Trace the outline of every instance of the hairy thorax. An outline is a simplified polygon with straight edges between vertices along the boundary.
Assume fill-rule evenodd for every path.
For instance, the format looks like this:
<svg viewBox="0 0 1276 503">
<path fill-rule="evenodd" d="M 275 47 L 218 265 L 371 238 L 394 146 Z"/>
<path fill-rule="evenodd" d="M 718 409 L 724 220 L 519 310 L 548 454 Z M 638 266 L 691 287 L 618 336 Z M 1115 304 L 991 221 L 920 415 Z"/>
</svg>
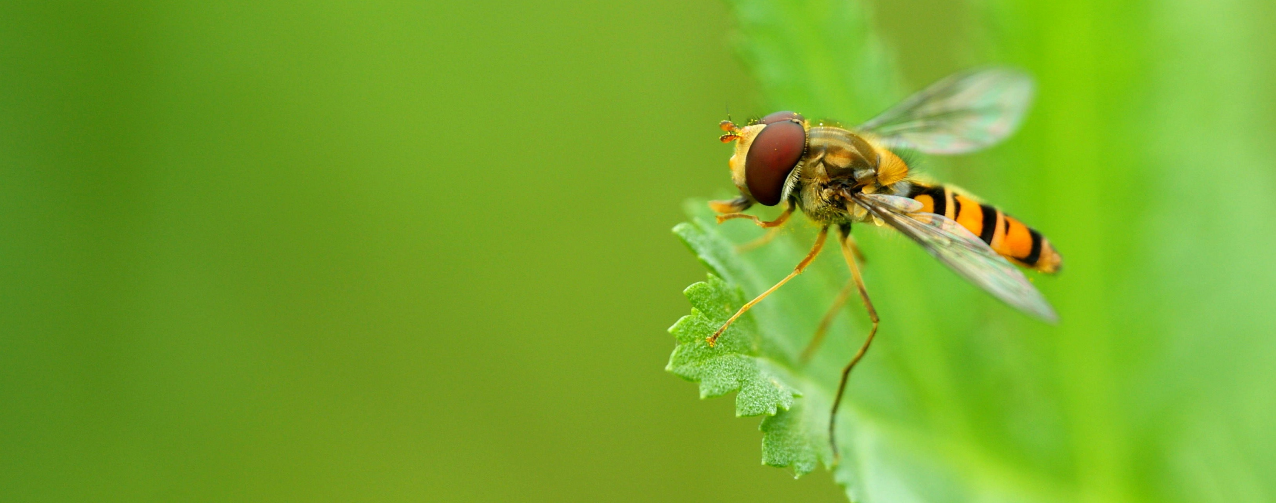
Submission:
<svg viewBox="0 0 1276 503">
<path fill-rule="evenodd" d="M 848 202 L 842 193 L 879 193 L 902 195 L 908 192 L 908 168 L 905 162 L 889 150 L 877 146 L 870 140 L 838 127 L 819 126 L 810 128 L 808 147 L 796 174 L 794 191 L 800 208 L 810 219 L 823 224 L 837 224 L 864 221 L 867 217 L 864 208 Z"/>
</svg>

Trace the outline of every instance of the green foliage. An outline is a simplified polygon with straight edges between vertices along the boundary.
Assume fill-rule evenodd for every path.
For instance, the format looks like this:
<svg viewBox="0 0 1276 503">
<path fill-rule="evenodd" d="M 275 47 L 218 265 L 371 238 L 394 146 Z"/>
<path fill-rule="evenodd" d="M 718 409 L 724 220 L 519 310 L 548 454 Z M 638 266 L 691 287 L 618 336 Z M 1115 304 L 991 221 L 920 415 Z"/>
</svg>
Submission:
<svg viewBox="0 0 1276 503">
<path fill-rule="evenodd" d="M 667 369 L 680 377 L 700 383 L 701 398 L 718 397 L 737 390 L 736 416 L 771 416 L 764 420 L 763 462 L 773 466 L 792 466 L 799 476 L 814 469 L 823 447 L 815 430 L 802 428 L 811 421 L 796 420 L 805 411 L 793 409 L 796 400 L 801 394 L 777 367 L 778 363 L 760 353 L 763 343 L 753 318 L 744 318 L 731 326 L 714 347 L 709 347 L 705 338 L 723 324 L 745 300 L 734 279 L 729 283 L 722 278 L 737 278 L 747 267 L 731 250 L 732 244 L 705 226 L 703 219 L 677 225 L 674 231 L 717 276 L 710 275 L 708 281 L 694 284 L 684 292 L 694 308 L 692 314 L 681 319 L 669 330 L 678 340 Z"/>
<path fill-rule="evenodd" d="M 802 281 L 794 281 L 731 326 L 711 349 L 705 340 L 751 295 L 765 288 L 804 255 L 811 234 L 800 228 L 763 249 L 740 255 L 734 246 L 757 236 L 752 226 L 717 225 L 704 200 L 688 202 L 689 222 L 680 224 L 673 230 L 711 272 L 707 281 L 693 284 L 684 292 L 694 309 L 670 328 L 678 343 L 666 369 L 681 377 L 699 382 L 701 398 L 721 397 L 736 390 L 736 416 L 765 416 L 759 429 L 763 432 L 762 461 L 770 466 L 791 467 L 798 476 L 814 470 L 820 462 L 830 466 L 832 459 L 826 433 L 828 413 L 840 368 L 854 347 L 847 339 L 862 340 L 866 323 L 852 330 L 841 324 L 834 325 L 841 334 L 829 337 L 841 347 L 823 349 L 823 355 L 804 365 L 798 357 L 846 276 L 835 269 L 841 260 L 818 261 Z M 945 500 L 956 498 L 970 489 L 959 481 L 970 475 L 961 471 L 960 459 L 979 450 L 979 446 L 966 444 L 974 439 L 950 438 L 937 445 L 924 434 L 891 424 L 890 418 L 867 414 L 852 402 L 845 405 L 839 427 L 839 449 L 843 455 L 834 475 L 856 502 L 869 491 L 876 501 Z M 996 492 L 1018 497 L 1048 489 L 1046 484 L 1017 473 L 1011 482 L 990 480 Z M 861 368 L 856 377 L 873 376 L 881 371 Z M 1013 468 L 985 461 L 998 471 L 1013 472 Z"/>
<path fill-rule="evenodd" d="M 1020 133 L 992 151 L 951 162 L 961 167 L 942 179 L 970 189 L 1045 232 L 1064 254 L 1068 268 L 1059 278 L 1033 278 L 1060 312 L 1061 324 L 1050 327 L 1025 318 L 965 284 L 910 244 L 861 226 L 854 230 L 868 258 L 865 280 L 883 321 L 878 340 L 851 380 L 837 432 L 843 459 L 831 469 L 853 501 L 1264 501 L 1276 496 L 1276 400 L 1276 343 L 1270 286 L 1276 272 L 1269 250 L 1276 247 L 1271 135 L 1276 133 L 1276 117 L 1252 105 L 1276 101 L 1273 37 L 1244 4 L 1209 10 L 1190 2 L 1052 3 L 1004 0 L 969 7 L 973 38 L 989 46 L 971 59 L 928 71 L 935 77 L 968 66 L 995 62 L 1023 66 L 1039 79 L 1038 100 Z M 831 458 L 823 432 L 838 371 L 866 335 L 867 320 L 854 302 L 838 317 L 823 347 L 807 365 L 796 359 L 847 276 L 839 257 L 822 257 L 809 271 L 760 304 L 724 335 L 722 347 L 709 349 L 702 342 L 740 303 L 784 277 L 810 245 L 810 227 L 797 227 L 768 247 L 738 255 L 731 247 L 761 234 L 742 220 L 716 225 L 700 200 L 676 232 L 711 271 L 711 279 L 687 290 L 695 311 L 672 328 L 679 342 L 669 370 L 701 383 L 702 396 L 718 396 L 739 388 L 737 414 L 763 416 L 763 461 L 803 473 Z M 891 54 L 858 2 L 732 0 L 739 51 L 765 93 L 767 112 L 785 108 L 855 124 L 928 81 L 897 85 Z M 949 168 L 948 161 L 921 159 L 922 169 Z"/>
</svg>

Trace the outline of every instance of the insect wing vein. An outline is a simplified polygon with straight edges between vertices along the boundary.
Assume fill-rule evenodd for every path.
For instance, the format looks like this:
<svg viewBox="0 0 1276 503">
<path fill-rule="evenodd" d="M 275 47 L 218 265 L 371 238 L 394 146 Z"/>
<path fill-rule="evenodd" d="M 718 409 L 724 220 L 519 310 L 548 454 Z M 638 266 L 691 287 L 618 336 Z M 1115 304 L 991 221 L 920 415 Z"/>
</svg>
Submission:
<svg viewBox="0 0 1276 503">
<path fill-rule="evenodd" d="M 859 131 L 878 138 L 885 146 L 892 148 L 907 148 L 934 154 L 956 154 L 976 151 L 998 143 L 1016 130 L 1032 99 L 1033 85 L 1031 77 L 1017 70 L 995 67 L 957 74 L 941 80 L 904 100 L 899 104 L 860 126 Z"/>
</svg>

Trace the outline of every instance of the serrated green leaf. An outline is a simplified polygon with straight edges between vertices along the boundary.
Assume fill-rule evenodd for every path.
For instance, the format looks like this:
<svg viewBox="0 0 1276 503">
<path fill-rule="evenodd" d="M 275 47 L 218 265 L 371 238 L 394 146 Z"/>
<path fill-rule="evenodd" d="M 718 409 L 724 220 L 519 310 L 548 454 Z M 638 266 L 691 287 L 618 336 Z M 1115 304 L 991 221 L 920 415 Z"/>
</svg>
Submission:
<svg viewBox="0 0 1276 503">
<path fill-rule="evenodd" d="M 686 379 L 699 382 L 701 398 L 718 397 L 737 390 L 736 416 L 772 416 L 763 423 L 764 441 L 763 462 L 773 466 L 792 466 L 799 476 L 813 470 L 826 447 L 813 442 L 819 435 L 813 430 L 797 431 L 799 412 L 791 410 L 800 393 L 770 358 L 760 356 L 760 349 L 764 344 L 751 317 L 742 318 L 731 326 L 712 348 L 704 340 L 726 321 L 745 300 L 739 286 L 730 286 L 724 278 L 733 278 L 745 273 L 746 267 L 732 250 L 733 245 L 720 235 L 707 228 L 702 220 L 677 225 L 674 231 L 713 272 L 706 281 L 692 285 L 684 292 L 693 307 L 692 314 L 681 318 L 670 330 L 678 342 L 666 370 Z"/>
<path fill-rule="evenodd" d="M 670 330 L 678 342 L 666 369 L 682 378 L 699 383 L 701 398 L 719 397 L 736 391 L 736 416 L 766 416 L 760 426 L 763 436 L 762 461 L 770 466 L 789 467 L 799 476 L 833 460 L 826 433 L 829 409 L 839 366 L 851 344 L 842 344 L 841 359 L 817 358 L 805 366 L 795 358 L 814 329 L 815 324 L 845 278 L 834 273 L 827 263 L 812 267 L 810 281 L 789 283 L 783 299 L 773 305 L 760 304 L 731 326 L 711 349 L 705 341 L 747 298 L 739 283 L 759 285 L 765 282 L 757 271 L 775 272 L 772 263 L 795 264 L 805 252 L 793 242 L 810 237 L 808 232 L 782 238 L 771 254 L 741 255 L 733 251 L 736 244 L 750 238 L 748 229 L 720 227 L 710 221 L 711 217 L 703 200 L 689 203 L 692 221 L 675 226 L 675 232 L 712 272 L 706 281 L 691 285 L 684 293 L 692 305 L 692 314 L 681 318 Z M 946 463 L 975 453 L 959 443 L 929 443 L 924 435 L 862 415 L 853 403 L 847 403 L 839 430 L 839 446 L 843 456 L 835 475 L 852 496 L 866 490 L 862 485 L 872 480 L 871 493 L 880 501 L 940 501 L 967 493 L 962 471 Z M 994 492 L 1022 495 L 1017 487 L 1006 487 Z M 829 338 L 844 343 L 846 333 Z M 922 474 L 914 467 L 932 465 Z M 762 329 L 758 327 L 793 327 L 797 329 Z M 1049 487 L 1035 480 L 1026 485 Z M 751 287 L 750 294 L 766 287 Z M 844 333 L 845 325 L 836 325 Z"/>
</svg>

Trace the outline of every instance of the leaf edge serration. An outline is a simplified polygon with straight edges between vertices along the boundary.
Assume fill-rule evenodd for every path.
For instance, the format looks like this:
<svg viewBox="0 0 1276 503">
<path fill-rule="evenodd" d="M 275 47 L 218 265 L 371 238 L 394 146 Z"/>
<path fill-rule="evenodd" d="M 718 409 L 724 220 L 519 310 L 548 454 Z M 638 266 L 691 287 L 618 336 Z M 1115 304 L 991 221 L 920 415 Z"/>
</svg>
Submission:
<svg viewBox="0 0 1276 503">
<path fill-rule="evenodd" d="M 769 466 L 793 468 L 796 478 L 812 471 L 819 465 L 820 455 L 811 440 L 818 437 L 805 430 L 799 400 L 801 391 L 772 369 L 773 363 L 758 353 L 759 333 L 752 317 L 746 314 L 730 327 L 711 349 L 704 338 L 718 329 L 746 300 L 742 288 L 732 280 L 742 274 L 743 266 L 736 261 L 731 242 L 705 228 L 703 223 L 694 219 L 674 226 L 673 231 L 710 271 L 706 280 L 689 285 L 683 293 L 692 305 L 691 314 L 684 316 L 668 329 L 677 342 L 665 370 L 688 381 L 697 382 L 701 399 L 720 397 L 736 391 L 736 417 L 765 416 L 758 429 L 762 432 L 762 462 Z"/>
</svg>

